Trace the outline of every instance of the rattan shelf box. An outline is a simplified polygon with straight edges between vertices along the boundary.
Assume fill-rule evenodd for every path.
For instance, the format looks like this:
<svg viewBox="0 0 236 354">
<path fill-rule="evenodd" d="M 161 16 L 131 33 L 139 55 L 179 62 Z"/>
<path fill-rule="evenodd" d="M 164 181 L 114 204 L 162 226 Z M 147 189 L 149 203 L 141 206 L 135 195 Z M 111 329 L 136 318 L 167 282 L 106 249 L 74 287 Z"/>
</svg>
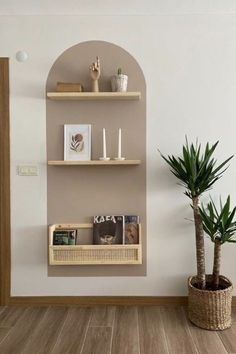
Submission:
<svg viewBox="0 0 236 354">
<path fill-rule="evenodd" d="M 142 264 L 142 255 L 141 232 L 141 227 L 139 224 L 139 244 L 125 245 L 85 245 L 61 246 L 53 245 L 53 233 L 55 230 L 66 229 L 92 229 L 94 224 L 55 224 L 49 226 L 49 264 L 52 265 L 115 265 L 121 264 L 128 265 Z"/>
</svg>

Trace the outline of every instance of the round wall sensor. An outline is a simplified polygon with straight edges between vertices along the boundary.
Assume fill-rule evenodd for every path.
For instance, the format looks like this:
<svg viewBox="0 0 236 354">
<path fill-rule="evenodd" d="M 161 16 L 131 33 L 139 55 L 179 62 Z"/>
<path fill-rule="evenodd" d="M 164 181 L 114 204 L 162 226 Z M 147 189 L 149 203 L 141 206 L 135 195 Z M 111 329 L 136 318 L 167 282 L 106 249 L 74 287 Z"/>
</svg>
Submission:
<svg viewBox="0 0 236 354">
<path fill-rule="evenodd" d="M 27 61 L 28 57 L 28 54 L 24 51 L 18 51 L 16 54 L 16 60 L 19 62 L 23 62 Z"/>
</svg>

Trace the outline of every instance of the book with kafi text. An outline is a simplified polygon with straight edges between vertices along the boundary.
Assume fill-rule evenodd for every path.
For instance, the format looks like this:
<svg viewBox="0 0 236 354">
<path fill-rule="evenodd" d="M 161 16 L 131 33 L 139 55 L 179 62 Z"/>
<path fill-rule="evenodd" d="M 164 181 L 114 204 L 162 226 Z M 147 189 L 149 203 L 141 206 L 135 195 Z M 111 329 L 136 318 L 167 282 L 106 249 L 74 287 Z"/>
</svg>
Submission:
<svg viewBox="0 0 236 354">
<path fill-rule="evenodd" d="M 93 229 L 93 243 L 99 245 L 123 244 L 124 226 L 124 216 L 94 216 Z"/>
</svg>

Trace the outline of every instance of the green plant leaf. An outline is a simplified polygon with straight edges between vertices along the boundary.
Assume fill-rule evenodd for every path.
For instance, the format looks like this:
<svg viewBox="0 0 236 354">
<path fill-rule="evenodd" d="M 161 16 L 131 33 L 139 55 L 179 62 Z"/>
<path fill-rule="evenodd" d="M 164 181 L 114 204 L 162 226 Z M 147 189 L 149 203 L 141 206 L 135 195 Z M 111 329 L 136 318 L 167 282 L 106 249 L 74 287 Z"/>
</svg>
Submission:
<svg viewBox="0 0 236 354">
<path fill-rule="evenodd" d="M 220 164 L 218 166 L 216 160 L 213 155 L 218 144 L 218 141 L 211 146 L 210 146 L 208 142 L 203 150 L 200 144 L 189 144 L 186 136 L 186 141 L 182 148 L 182 155 L 175 157 L 174 155 L 165 157 L 162 153 L 161 157 L 166 161 L 169 166 L 171 171 L 176 177 L 180 182 L 180 184 L 186 189 L 184 194 L 191 198 L 199 196 L 206 191 L 211 189 L 213 185 L 217 182 L 227 168 L 226 164 L 232 159 L 233 155 Z"/>
<path fill-rule="evenodd" d="M 204 205 L 199 208 L 205 233 L 209 236 L 214 243 L 216 239 L 222 244 L 226 242 L 236 242 L 232 238 L 236 232 L 236 221 L 234 221 L 235 216 L 236 212 L 236 208 L 235 206 L 231 212 L 230 207 L 230 196 L 228 196 L 226 202 L 223 204 L 220 198 L 220 206 L 219 211 L 217 208 L 212 198 L 205 209 Z"/>
</svg>

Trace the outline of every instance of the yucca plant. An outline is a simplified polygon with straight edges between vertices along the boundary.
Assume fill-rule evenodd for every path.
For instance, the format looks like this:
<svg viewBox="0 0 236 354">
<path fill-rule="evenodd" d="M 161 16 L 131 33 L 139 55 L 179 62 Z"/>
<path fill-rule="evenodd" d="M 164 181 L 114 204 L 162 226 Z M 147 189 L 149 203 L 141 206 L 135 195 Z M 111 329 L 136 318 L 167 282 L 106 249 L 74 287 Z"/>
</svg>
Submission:
<svg viewBox="0 0 236 354">
<path fill-rule="evenodd" d="M 220 199 L 220 208 L 218 212 L 217 208 L 212 199 L 208 204 L 206 208 L 202 207 L 199 208 L 204 230 L 207 235 L 209 235 L 211 240 L 214 244 L 214 259 L 213 263 L 212 284 L 212 289 L 216 291 L 219 287 L 220 270 L 221 260 L 221 245 L 227 242 L 236 243 L 236 239 L 233 239 L 236 231 L 236 221 L 235 219 L 236 207 L 233 208 L 233 210 L 230 210 L 230 197 L 229 195 L 224 205 L 223 206 Z"/>
<path fill-rule="evenodd" d="M 197 278 L 198 288 L 205 289 L 206 281 L 205 268 L 204 232 L 199 208 L 199 198 L 204 192 L 212 188 L 213 184 L 220 178 L 226 169 L 226 165 L 233 156 L 230 157 L 216 167 L 217 161 L 213 156 L 213 155 L 218 144 L 218 141 L 211 146 L 207 143 L 203 152 L 201 146 L 198 142 L 195 144 L 189 144 L 186 137 L 186 142 L 183 148 L 181 157 L 169 156 L 166 157 L 161 154 L 162 158 L 167 162 L 171 169 L 171 172 L 177 177 L 181 184 L 185 189 L 185 195 L 192 200 L 192 204 L 195 227 L 196 250 L 197 266 Z"/>
</svg>

